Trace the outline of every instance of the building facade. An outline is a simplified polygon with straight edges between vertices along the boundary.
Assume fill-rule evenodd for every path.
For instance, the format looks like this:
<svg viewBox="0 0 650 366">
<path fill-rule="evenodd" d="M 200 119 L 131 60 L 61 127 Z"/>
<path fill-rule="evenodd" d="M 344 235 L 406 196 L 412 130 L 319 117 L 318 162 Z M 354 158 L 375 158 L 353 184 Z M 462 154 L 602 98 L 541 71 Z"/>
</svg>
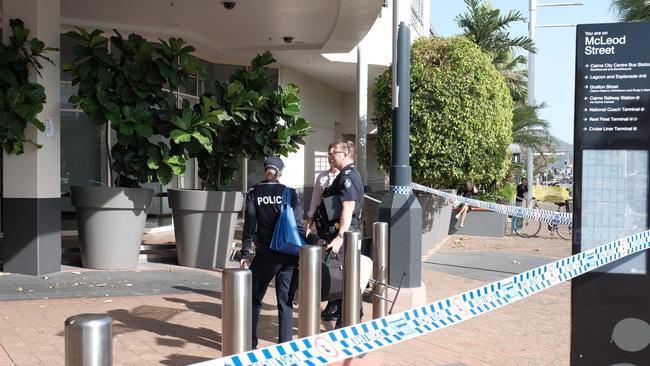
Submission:
<svg viewBox="0 0 650 366">
<path fill-rule="evenodd" d="M 16 272 L 39 274 L 58 270 L 41 266 L 41 257 L 58 253 L 53 248 L 61 248 L 61 232 L 75 229 L 69 197 L 60 197 L 73 185 L 108 185 L 108 164 L 102 142 L 106 131 L 97 128 L 86 120 L 84 113 L 68 103 L 68 97 L 74 93 L 70 76 L 62 71 L 62 65 L 71 59 L 74 41 L 64 33 L 77 27 L 100 29 L 109 35 L 114 29 L 124 34 L 135 33 L 152 40 L 180 37 L 196 48 L 195 54 L 209 69 L 207 80 L 196 80 L 175 91 L 178 101 L 196 102 L 215 80 L 225 80 L 234 71 L 248 64 L 256 53 L 271 50 L 278 61 L 271 71 L 277 85 L 297 84 L 300 88 L 302 115 L 311 122 L 313 130 L 299 151 L 285 159 L 287 175 L 283 176 L 283 183 L 301 189 L 309 197 L 315 176 L 327 167 L 327 145 L 338 137 L 355 138 L 357 120 L 356 45 L 363 41 L 367 51 L 369 84 L 391 62 L 392 18 L 392 1 L 376 0 L 328 0 L 232 1 L 234 8 L 229 10 L 218 0 L 0 0 L 0 16 L 3 29 L 9 29 L 9 19 L 21 18 L 32 35 L 61 51 L 49 53 L 55 66 L 46 65 L 37 81 L 46 88 L 47 102 L 39 118 L 49 128 L 47 134 L 29 128 L 26 135 L 44 147 L 38 150 L 31 147 L 21 156 L 2 156 L 2 206 L 4 242 L 8 240 L 20 243 L 21 250 L 4 255 L 25 256 L 24 268 L 11 268 Z M 429 0 L 399 0 L 411 3 L 412 38 L 429 35 Z M 260 162 L 251 161 L 246 164 L 248 168 L 229 188 L 233 190 L 243 190 L 260 179 Z M 378 170 L 370 137 L 367 164 L 369 184 L 383 188 L 385 177 Z M 193 162 L 188 162 L 186 173 L 171 183 L 170 187 L 195 188 L 199 183 Z M 154 198 L 150 214 L 160 217 L 170 214 L 166 198 Z M 152 184 L 148 187 L 163 192 L 168 187 Z M 164 220 L 152 220 L 151 225 L 164 224 Z M 9 32 L 3 31 L 3 42 L 8 40 Z M 368 115 L 372 115 L 372 103 L 368 102 Z"/>
</svg>

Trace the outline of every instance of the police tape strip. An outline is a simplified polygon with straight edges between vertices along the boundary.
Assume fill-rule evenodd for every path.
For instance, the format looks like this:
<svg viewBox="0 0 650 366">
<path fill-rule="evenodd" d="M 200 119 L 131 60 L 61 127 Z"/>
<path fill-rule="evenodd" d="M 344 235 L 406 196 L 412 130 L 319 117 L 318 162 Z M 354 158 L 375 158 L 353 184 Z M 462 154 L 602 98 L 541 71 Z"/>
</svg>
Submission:
<svg viewBox="0 0 650 366">
<path fill-rule="evenodd" d="M 246 365 L 324 365 L 373 351 L 435 331 L 492 311 L 532 295 L 627 256 L 650 248 L 650 229 L 627 237 L 507 278 L 427 305 L 378 319 L 300 339 L 215 360 L 198 363 L 196 365 L 208 366 L 227 365 L 241 366 Z"/>
<path fill-rule="evenodd" d="M 431 193 L 446 198 L 459 201 L 468 204 L 472 206 L 484 208 L 489 210 L 511 216 L 539 221 L 543 221 L 553 224 L 568 226 L 572 226 L 572 214 L 554 211 L 535 209 L 505 205 L 477 200 L 455 195 L 445 192 L 427 187 L 416 183 L 412 183 L 412 189 Z"/>
</svg>

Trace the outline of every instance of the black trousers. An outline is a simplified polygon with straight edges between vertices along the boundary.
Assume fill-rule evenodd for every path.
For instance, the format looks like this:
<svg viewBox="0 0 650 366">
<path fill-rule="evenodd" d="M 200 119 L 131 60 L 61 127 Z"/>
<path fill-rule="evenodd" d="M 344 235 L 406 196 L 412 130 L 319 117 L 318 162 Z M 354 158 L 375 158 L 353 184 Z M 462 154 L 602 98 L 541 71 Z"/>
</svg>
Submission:
<svg viewBox="0 0 650 366">
<path fill-rule="evenodd" d="M 279 321 L 279 334 L 278 332 L 279 343 L 285 342 L 292 339 L 293 331 L 293 298 L 295 294 L 297 286 L 297 273 L 298 257 L 277 253 L 270 251 L 266 251 L 256 255 L 253 260 L 250 269 L 252 272 L 252 345 L 255 349 L 258 343 L 257 332 L 257 327 L 262 306 L 262 301 L 265 294 L 271 281 L 275 278 L 275 284 Z"/>
</svg>

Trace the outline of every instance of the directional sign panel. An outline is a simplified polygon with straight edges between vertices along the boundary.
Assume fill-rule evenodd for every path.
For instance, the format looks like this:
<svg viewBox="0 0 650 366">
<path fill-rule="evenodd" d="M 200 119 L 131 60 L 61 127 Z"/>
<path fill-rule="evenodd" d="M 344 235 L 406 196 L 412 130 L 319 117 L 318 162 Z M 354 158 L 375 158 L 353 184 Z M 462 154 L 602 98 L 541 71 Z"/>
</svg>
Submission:
<svg viewBox="0 0 650 366">
<path fill-rule="evenodd" d="M 632 148 L 637 147 L 646 148 L 650 137 L 650 111 L 647 107 L 650 103 L 650 49 L 649 45 L 650 23 L 619 23 L 605 25 L 601 24 L 579 25 L 577 30 L 575 123 L 575 132 L 583 148 Z"/>
</svg>

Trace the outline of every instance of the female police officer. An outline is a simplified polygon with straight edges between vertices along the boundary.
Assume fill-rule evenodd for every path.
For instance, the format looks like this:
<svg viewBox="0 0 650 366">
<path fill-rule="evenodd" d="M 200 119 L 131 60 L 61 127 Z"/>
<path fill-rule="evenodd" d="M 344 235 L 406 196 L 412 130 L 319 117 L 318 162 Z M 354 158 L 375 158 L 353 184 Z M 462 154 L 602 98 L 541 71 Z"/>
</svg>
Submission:
<svg viewBox="0 0 650 366">
<path fill-rule="evenodd" d="M 262 305 L 262 300 L 271 280 L 275 277 L 275 283 L 279 320 L 279 343 L 292 340 L 293 306 L 292 302 L 297 283 L 296 271 L 298 264 L 298 257 L 270 250 L 270 245 L 275 227 L 278 220 L 282 194 L 285 186 L 277 181 L 284 168 L 283 161 L 278 157 L 269 157 L 264 161 L 265 180 L 255 185 L 247 194 L 242 247 L 241 251 L 242 259 L 240 264 L 242 268 L 250 267 L 252 274 L 252 297 L 253 301 L 252 322 L 252 345 L 255 349 L 258 343 L 257 332 L 257 325 Z M 300 233 L 304 237 L 305 233 L 300 202 L 296 192 L 292 189 L 292 207 Z M 254 241 L 256 248 L 254 258 L 251 263 L 249 250 Z"/>
</svg>

